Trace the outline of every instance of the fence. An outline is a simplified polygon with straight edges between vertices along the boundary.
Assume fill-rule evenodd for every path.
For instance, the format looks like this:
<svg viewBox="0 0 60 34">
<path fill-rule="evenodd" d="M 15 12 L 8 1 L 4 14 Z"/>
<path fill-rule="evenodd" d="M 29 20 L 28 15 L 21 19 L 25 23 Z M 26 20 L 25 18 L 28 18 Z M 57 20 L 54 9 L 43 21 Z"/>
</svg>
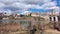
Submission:
<svg viewBox="0 0 60 34">
<path fill-rule="evenodd" d="M 60 25 L 59 24 L 60 24 L 60 22 L 55 22 L 55 21 L 48 21 L 48 23 L 44 21 L 26 21 L 26 20 L 0 20 L 0 32 L 1 30 L 14 31 L 17 30 L 17 31 L 22 29 L 27 31 L 29 31 L 29 34 L 31 29 L 33 29 L 33 26 L 35 28 L 35 26 L 36 26 L 36 27 L 38 30 L 42 31 L 41 34 L 43 34 L 44 30 L 47 28 L 48 29 L 48 28 L 59 28 L 60 29 L 60 27 L 59 27 Z M 1 24 L 3 24 L 2 26 Z M 14 25 L 13 27 L 12 25 Z M 14 29 L 15 27 L 16 29 Z M 7 24 L 9 24 L 7 25 Z M 34 25 L 36 25 L 34 26 Z M 18 27 L 18 26 L 20 26 Z M 13 24 L 12 24 L 13 23 Z M 16 23 L 16 24 L 15 24 Z M 5 25 L 4 25 L 5 24 Z M 12 25 L 11 24 L 12 24 Z"/>
<path fill-rule="evenodd" d="M 40 21 L 32 21 L 20 20 L 0 20 L 0 24 L 6 24 L 17 23 L 22 24 L 22 27 L 27 28 L 27 27 L 32 25 L 36 25 L 40 23 Z"/>
</svg>

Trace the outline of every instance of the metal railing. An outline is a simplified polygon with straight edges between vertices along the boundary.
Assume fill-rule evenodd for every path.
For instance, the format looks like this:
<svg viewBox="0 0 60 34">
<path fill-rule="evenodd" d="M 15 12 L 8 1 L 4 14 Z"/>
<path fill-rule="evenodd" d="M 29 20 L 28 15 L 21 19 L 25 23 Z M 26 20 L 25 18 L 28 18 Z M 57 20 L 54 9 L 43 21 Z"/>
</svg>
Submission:
<svg viewBox="0 0 60 34">
<path fill-rule="evenodd" d="M 31 29 L 32 31 L 34 24 L 36 27 L 36 28 L 40 30 L 40 34 L 43 34 L 45 28 L 45 24 L 47 24 L 45 21 L 33 21 L 21 20 L 0 20 L 0 24 L 6 24 L 17 23 L 22 24 L 23 29 L 27 29 L 28 32 L 29 30 L 29 34 L 31 33 Z M 58 28 L 60 29 L 60 27 L 59 27 L 60 25 L 59 25 L 60 21 L 48 21 L 48 24 L 53 26 L 52 28 Z M 38 25 L 38 26 L 37 27 L 37 25 Z M 39 27 L 40 27 L 40 28 L 39 29 Z"/>
</svg>

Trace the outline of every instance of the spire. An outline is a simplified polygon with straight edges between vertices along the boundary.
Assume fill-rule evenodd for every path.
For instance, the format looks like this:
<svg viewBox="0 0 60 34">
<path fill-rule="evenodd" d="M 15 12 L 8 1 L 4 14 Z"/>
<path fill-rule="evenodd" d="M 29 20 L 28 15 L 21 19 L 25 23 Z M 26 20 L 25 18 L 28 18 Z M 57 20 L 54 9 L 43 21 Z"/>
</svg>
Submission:
<svg viewBox="0 0 60 34">
<path fill-rule="evenodd" d="M 52 16 L 56 14 L 55 13 L 53 9 L 52 8 L 51 14 Z"/>
</svg>

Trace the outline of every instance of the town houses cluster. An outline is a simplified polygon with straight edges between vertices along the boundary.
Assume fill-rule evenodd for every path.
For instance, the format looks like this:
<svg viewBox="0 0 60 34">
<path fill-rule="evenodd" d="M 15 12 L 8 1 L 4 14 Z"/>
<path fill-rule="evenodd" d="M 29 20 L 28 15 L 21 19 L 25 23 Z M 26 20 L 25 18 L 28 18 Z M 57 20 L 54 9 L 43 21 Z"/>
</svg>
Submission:
<svg viewBox="0 0 60 34">
<path fill-rule="evenodd" d="M 0 18 L 3 19 L 8 19 L 14 17 L 15 18 L 19 18 L 27 16 L 38 17 L 42 17 L 46 19 L 46 20 L 55 21 L 53 20 L 58 21 L 58 16 L 60 15 L 60 11 L 59 13 L 57 13 L 53 11 L 51 12 L 42 13 L 36 12 L 31 12 L 23 14 L 15 14 L 17 13 L 10 14 L 4 13 L 0 13 Z"/>
</svg>

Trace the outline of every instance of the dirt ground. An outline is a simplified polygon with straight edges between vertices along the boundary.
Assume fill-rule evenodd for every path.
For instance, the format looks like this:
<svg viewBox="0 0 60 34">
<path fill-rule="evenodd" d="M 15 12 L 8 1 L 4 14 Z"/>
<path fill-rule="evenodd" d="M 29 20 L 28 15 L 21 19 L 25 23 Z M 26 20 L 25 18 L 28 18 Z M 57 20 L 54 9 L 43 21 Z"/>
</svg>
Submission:
<svg viewBox="0 0 60 34">
<path fill-rule="evenodd" d="M 47 29 L 49 30 L 46 30 L 42 32 L 40 31 L 36 31 L 36 33 L 34 34 L 60 34 L 60 32 L 56 30 L 52 29 Z"/>
<path fill-rule="evenodd" d="M 58 31 L 54 29 L 47 29 L 49 30 L 44 30 L 43 32 L 38 30 L 38 31 L 35 32 L 35 34 L 60 34 L 60 31 Z M 3 32 L 3 30 L 0 34 L 30 34 L 29 31 L 22 31 L 10 32 Z"/>
<path fill-rule="evenodd" d="M 29 34 L 29 32 L 27 31 L 22 31 L 10 32 L 2 32 L 4 31 L 0 32 L 0 34 Z"/>
</svg>

